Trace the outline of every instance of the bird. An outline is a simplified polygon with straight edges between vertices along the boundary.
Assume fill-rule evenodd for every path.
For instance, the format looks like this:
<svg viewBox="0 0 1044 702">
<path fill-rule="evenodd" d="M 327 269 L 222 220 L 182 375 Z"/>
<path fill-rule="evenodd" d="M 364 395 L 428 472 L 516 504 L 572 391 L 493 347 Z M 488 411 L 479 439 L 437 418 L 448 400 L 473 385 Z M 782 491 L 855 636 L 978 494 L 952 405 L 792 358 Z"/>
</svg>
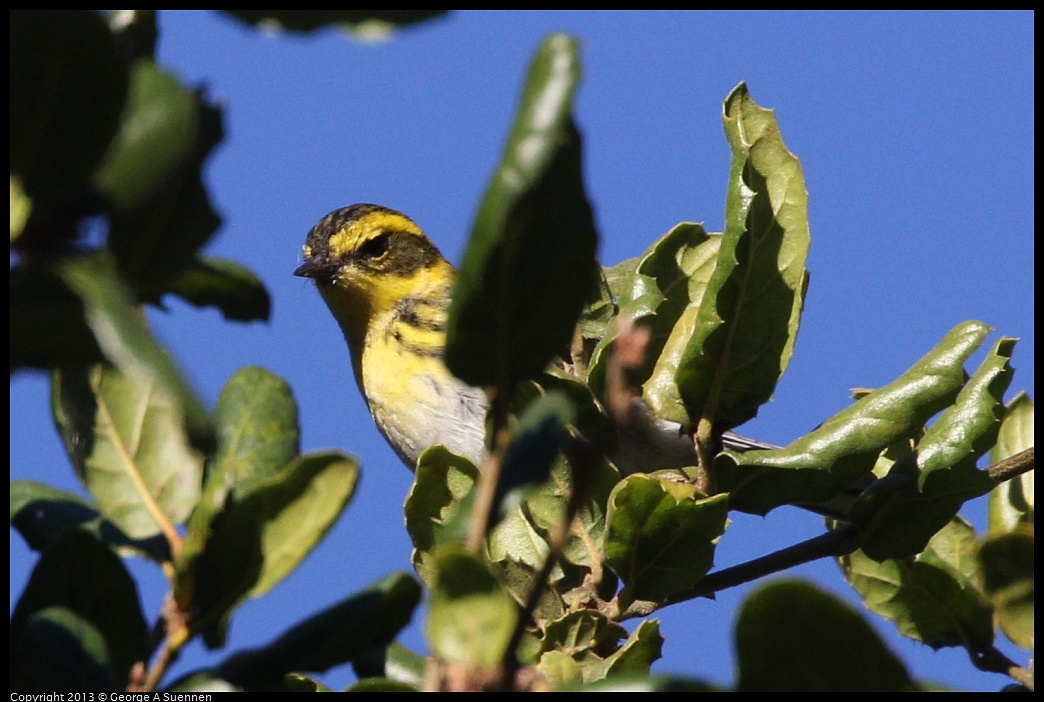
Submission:
<svg viewBox="0 0 1044 702">
<path fill-rule="evenodd" d="M 378 429 L 404 464 L 413 471 L 420 454 L 437 443 L 480 466 L 487 453 L 484 425 L 489 401 L 485 392 L 454 377 L 443 363 L 447 316 L 456 278 L 454 267 L 414 221 L 400 212 L 377 204 L 361 203 L 337 209 L 324 216 L 308 233 L 303 249 L 303 261 L 293 273 L 312 280 L 340 328 L 349 347 L 354 375 Z M 691 466 L 695 461 L 694 445 L 677 424 L 656 418 L 640 398 L 635 398 L 631 415 L 637 420 L 621 434 L 617 454 L 611 457 L 625 473 Z M 722 437 L 725 448 L 741 450 L 779 448 L 728 432 Z"/>
</svg>

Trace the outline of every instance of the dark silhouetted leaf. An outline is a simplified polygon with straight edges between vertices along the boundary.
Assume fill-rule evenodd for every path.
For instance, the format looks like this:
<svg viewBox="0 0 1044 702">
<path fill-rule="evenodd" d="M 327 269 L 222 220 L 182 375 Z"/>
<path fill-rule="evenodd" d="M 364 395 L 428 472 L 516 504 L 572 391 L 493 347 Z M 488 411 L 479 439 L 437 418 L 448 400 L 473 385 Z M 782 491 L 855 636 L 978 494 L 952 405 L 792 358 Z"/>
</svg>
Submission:
<svg viewBox="0 0 1044 702">
<path fill-rule="evenodd" d="M 582 181 L 580 136 L 572 120 L 572 97 L 580 75 L 576 42 L 564 35 L 553 35 L 543 43 L 531 66 L 518 114 L 499 168 L 488 187 L 473 226 L 447 321 L 446 364 L 453 373 L 472 385 L 498 385 L 538 376 L 557 353 L 568 347 L 583 304 L 594 293 L 598 276 L 595 255 L 597 235 Z"/>
</svg>

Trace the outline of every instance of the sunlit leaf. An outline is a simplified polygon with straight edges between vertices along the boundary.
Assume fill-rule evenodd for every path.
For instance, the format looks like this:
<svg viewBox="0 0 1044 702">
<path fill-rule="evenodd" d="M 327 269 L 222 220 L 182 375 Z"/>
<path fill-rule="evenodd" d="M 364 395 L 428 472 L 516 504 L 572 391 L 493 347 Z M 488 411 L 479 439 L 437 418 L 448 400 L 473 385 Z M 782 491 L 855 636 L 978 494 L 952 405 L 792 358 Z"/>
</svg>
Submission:
<svg viewBox="0 0 1044 702">
<path fill-rule="evenodd" d="M 432 590 L 427 627 L 428 641 L 434 654 L 443 662 L 468 666 L 476 669 L 493 668 L 503 660 L 518 614 L 517 606 L 484 562 L 455 545 L 445 545 L 434 553 L 435 585 Z"/>
<path fill-rule="evenodd" d="M 102 514 L 131 538 L 142 539 L 162 533 L 169 538 L 174 526 L 185 520 L 198 499 L 202 480 L 203 458 L 189 443 L 180 409 L 157 383 L 125 374 L 110 366 L 98 365 L 88 368 L 66 368 L 55 372 L 53 378 L 53 408 L 55 419 L 74 467 L 81 480 L 94 497 Z"/>
<path fill-rule="evenodd" d="M 707 573 L 713 564 L 715 547 L 726 526 L 728 504 L 727 495 L 704 497 L 691 484 L 672 482 L 642 475 L 634 475 L 622 480 L 609 499 L 605 553 L 607 561 L 625 584 L 619 596 L 622 609 L 637 600 L 661 602 L 673 594 L 691 587 Z"/>
<path fill-rule="evenodd" d="M 1020 523 L 1034 523 L 1034 479 L 1035 471 L 1031 470 L 998 486 L 990 495 L 989 516 L 989 527 L 991 532 L 1014 530 Z M 997 462 L 1034 446 L 1034 402 L 1025 392 L 1017 394 L 1007 406 L 998 435 L 997 442 L 990 455 L 991 462 Z"/>
<path fill-rule="evenodd" d="M 688 342 L 678 364 L 677 385 L 690 417 L 710 417 L 727 429 L 750 419 L 771 396 L 793 352 L 807 280 L 805 264 L 810 241 L 807 214 L 808 198 L 800 162 L 785 147 L 773 112 L 757 105 L 742 82 L 725 100 L 722 120 L 733 153 L 726 200 L 725 231 Z"/>
<path fill-rule="evenodd" d="M 762 515 L 782 504 L 823 502 L 839 494 L 871 470 L 883 450 L 899 440 L 918 434 L 929 418 L 953 402 L 965 381 L 963 363 L 981 344 L 990 329 L 980 322 L 966 322 L 952 329 L 939 344 L 892 383 L 863 396 L 855 403 L 827 420 L 814 430 L 782 450 L 750 451 L 743 453 L 726 452 L 715 458 L 714 469 L 720 489 L 730 492 L 730 508 Z"/>
</svg>

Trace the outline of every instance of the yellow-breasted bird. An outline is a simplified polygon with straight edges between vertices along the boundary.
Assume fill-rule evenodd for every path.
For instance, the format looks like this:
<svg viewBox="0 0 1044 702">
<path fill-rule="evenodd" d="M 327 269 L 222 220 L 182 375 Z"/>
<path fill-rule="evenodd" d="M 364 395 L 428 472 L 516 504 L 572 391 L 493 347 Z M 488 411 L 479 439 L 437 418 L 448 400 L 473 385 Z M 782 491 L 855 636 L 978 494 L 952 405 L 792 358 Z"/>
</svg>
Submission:
<svg viewBox="0 0 1044 702">
<path fill-rule="evenodd" d="M 327 214 L 309 232 L 304 248 L 304 263 L 295 270 L 295 275 L 312 278 L 349 344 L 355 376 L 380 432 L 412 471 L 421 452 L 438 443 L 480 465 L 485 452 L 484 433 L 487 400 L 483 390 L 464 384 L 449 373 L 442 361 L 447 313 L 455 281 L 455 270 L 416 224 L 402 213 L 375 204 L 355 204 Z M 622 469 L 648 471 L 694 464 L 695 457 L 691 440 L 680 434 L 678 425 L 654 418 L 641 401 L 636 400 L 644 410 L 637 413 L 641 422 L 619 438 L 620 450 L 613 458 Z M 726 432 L 724 446 L 737 450 L 774 447 Z"/>
</svg>

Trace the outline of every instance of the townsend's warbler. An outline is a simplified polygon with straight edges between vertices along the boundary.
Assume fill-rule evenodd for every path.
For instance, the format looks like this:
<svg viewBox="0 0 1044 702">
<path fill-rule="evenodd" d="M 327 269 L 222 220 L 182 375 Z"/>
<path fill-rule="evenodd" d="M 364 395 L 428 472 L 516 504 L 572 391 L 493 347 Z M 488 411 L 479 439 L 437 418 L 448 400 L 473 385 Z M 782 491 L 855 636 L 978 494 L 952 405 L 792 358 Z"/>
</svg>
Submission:
<svg viewBox="0 0 1044 702">
<path fill-rule="evenodd" d="M 349 344 L 356 379 L 380 431 L 411 471 L 422 451 L 438 443 L 480 465 L 485 452 L 484 433 L 487 399 L 482 390 L 466 385 L 449 373 L 442 361 L 447 313 L 455 280 L 455 270 L 413 221 L 397 211 L 374 204 L 356 204 L 325 215 L 308 234 L 304 249 L 304 263 L 295 270 L 295 275 L 312 278 Z M 694 464 L 695 456 L 691 440 L 681 434 L 677 424 L 656 420 L 641 403 L 640 426 L 629 428 L 613 458 L 622 469 L 648 471 Z M 724 445 L 735 450 L 772 447 L 727 432 Z"/>
</svg>

